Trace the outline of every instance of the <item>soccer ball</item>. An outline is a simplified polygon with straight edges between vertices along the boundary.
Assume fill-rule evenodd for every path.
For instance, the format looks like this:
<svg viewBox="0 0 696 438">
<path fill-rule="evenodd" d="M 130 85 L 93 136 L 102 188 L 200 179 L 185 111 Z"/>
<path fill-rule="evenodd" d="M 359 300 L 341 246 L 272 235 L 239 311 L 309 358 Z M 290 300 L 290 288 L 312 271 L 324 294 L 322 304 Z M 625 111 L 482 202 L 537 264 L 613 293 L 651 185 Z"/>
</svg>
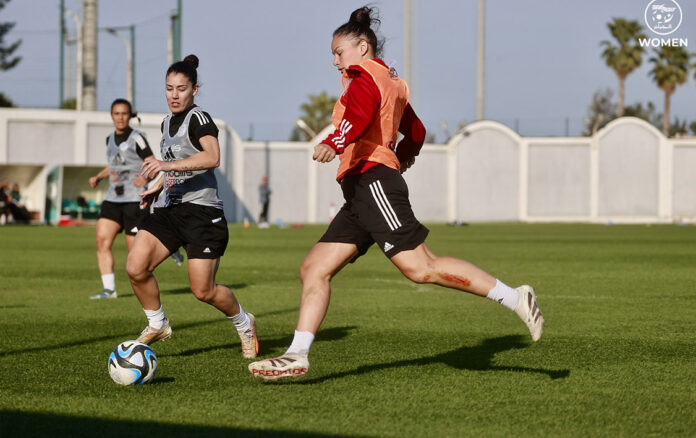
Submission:
<svg viewBox="0 0 696 438">
<path fill-rule="evenodd" d="M 115 383 L 123 385 L 127 385 L 136 384 L 140 385 L 151 382 L 155 376 L 157 369 L 157 359 L 152 349 L 146 344 L 134 340 L 130 340 L 121 343 L 112 352 L 109 357 L 107 366 L 110 376 Z"/>
</svg>

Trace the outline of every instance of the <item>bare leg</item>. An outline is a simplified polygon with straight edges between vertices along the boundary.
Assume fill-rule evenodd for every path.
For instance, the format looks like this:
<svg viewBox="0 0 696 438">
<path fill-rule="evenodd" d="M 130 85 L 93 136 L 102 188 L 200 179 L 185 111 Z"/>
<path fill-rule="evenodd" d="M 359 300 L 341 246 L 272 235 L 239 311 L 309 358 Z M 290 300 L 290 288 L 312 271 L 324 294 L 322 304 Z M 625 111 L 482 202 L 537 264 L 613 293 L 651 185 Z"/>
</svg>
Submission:
<svg viewBox="0 0 696 438">
<path fill-rule="evenodd" d="M 303 262 L 300 272 L 303 289 L 298 322 L 295 337 L 286 354 L 280 357 L 253 362 L 248 367 L 253 376 L 269 380 L 273 380 L 285 377 L 298 377 L 306 374 L 309 368 L 308 349 L 325 316 L 328 309 L 330 298 L 330 280 L 337 273 L 351 260 L 359 253 L 355 244 L 319 242 L 312 249 Z"/>
<path fill-rule="evenodd" d="M 136 235 L 127 259 L 126 269 L 134 292 L 145 310 L 158 310 L 161 306 L 158 284 L 152 272 L 159 264 L 169 256 L 170 252 L 157 238 L 147 231 L 141 230 Z"/>
<path fill-rule="evenodd" d="M 130 252 L 131 249 L 135 238 L 135 235 L 125 235 L 125 239 L 128 251 Z"/>
<path fill-rule="evenodd" d="M 392 257 L 391 260 L 407 278 L 417 283 L 431 283 L 468 292 L 477 295 L 485 297 L 496 284 L 496 278 L 474 265 L 464 260 L 448 257 L 439 257 L 433 254 L 424 242 L 414 249 L 409 251 L 403 251 Z"/>
<path fill-rule="evenodd" d="M 117 222 L 104 218 L 99 218 L 96 227 L 96 251 L 99 270 L 101 275 L 110 274 L 114 272 L 114 258 L 112 252 L 112 246 L 115 238 L 122 227 Z"/>
<path fill-rule="evenodd" d="M 330 279 L 359 253 L 355 244 L 340 243 L 318 242 L 304 259 L 300 272 L 302 284 L 302 294 L 297 331 L 307 331 L 315 335 L 328 310 L 330 298 Z"/>
<path fill-rule="evenodd" d="M 219 258 L 217 259 L 189 259 L 188 267 L 188 271 L 191 289 L 196 298 L 211 305 L 219 310 L 229 317 L 236 315 L 240 312 L 240 306 L 235 296 L 231 290 L 225 286 L 215 283 L 215 277 L 219 264 Z"/>
</svg>

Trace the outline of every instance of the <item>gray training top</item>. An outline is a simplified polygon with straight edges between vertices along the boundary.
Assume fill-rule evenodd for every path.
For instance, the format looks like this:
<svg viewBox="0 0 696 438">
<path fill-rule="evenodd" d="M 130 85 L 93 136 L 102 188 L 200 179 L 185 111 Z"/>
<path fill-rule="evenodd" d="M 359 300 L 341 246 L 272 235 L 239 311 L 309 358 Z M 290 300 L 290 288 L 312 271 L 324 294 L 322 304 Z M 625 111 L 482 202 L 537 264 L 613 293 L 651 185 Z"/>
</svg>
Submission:
<svg viewBox="0 0 696 438">
<path fill-rule="evenodd" d="M 170 171 L 165 174 L 163 208 L 183 203 L 190 203 L 223 209 L 223 203 L 218 196 L 216 179 L 213 168 L 204 170 Z M 174 115 L 170 114 L 164 119 L 161 146 L 161 154 L 164 161 L 175 161 L 187 158 L 201 151 L 193 145 L 189 136 L 189 126 L 192 117 L 196 117 L 200 124 L 213 123 L 200 107 L 192 107 L 174 136 L 170 136 L 169 123 Z"/>
<path fill-rule="evenodd" d="M 140 195 L 147 187 L 138 187 L 133 184 L 139 173 L 143 162 L 143 152 L 148 156 L 152 154 L 143 133 L 136 130 L 132 130 L 125 141 L 116 144 L 115 133 L 112 132 L 107 138 L 107 157 L 109 169 L 109 186 L 104 200 L 117 203 L 134 202 L 138 202 L 141 200 Z"/>
</svg>

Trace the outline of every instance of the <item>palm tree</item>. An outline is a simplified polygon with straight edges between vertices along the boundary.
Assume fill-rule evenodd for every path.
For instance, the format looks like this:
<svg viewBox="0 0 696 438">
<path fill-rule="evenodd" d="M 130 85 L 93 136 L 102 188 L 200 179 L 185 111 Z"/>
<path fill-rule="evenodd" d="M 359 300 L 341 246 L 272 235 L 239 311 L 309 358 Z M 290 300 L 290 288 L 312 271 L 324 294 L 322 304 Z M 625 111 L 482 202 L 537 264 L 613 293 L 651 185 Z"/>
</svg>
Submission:
<svg viewBox="0 0 696 438">
<path fill-rule="evenodd" d="M 6 71 L 16 66 L 20 62 L 21 58 L 20 56 L 12 56 L 22 43 L 22 40 L 20 39 L 11 44 L 7 44 L 4 39 L 8 32 L 10 32 L 16 23 L 4 22 L 0 22 L 0 71 Z M 0 107 L 11 107 L 15 106 L 12 102 L 10 98 L 1 93 L 0 94 Z M 10 0 L 0 0 L 0 10 L 3 9 Z"/>
<path fill-rule="evenodd" d="M 317 95 L 308 95 L 309 101 L 299 106 L 302 113 L 300 119 L 303 123 L 303 129 L 296 127 L 292 130 L 290 141 L 305 141 L 310 140 L 312 135 L 308 132 L 314 134 L 318 133 L 332 122 L 331 118 L 336 99 L 335 97 L 329 96 L 325 91 Z"/>
<path fill-rule="evenodd" d="M 623 18 L 614 18 L 607 26 L 618 44 L 618 46 L 613 45 L 612 42 L 606 40 L 601 42 L 601 45 L 605 47 L 602 56 L 608 66 L 614 70 L 619 80 L 619 89 L 617 107 L 617 117 L 623 116 L 624 110 L 624 96 L 625 80 L 627 76 L 641 65 L 642 61 L 642 54 L 646 51 L 640 44 L 638 40 L 646 36 L 642 33 L 643 27 L 636 21 L 630 21 Z"/>
<path fill-rule="evenodd" d="M 689 62 L 689 54 L 684 48 L 677 46 L 663 46 L 653 51 L 658 56 L 651 57 L 650 61 L 653 65 L 650 75 L 657 84 L 659 88 L 663 90 L 665 94 L 662 127 L 663 133 L 667 136 L 669 133 L 669 124 L 670 102 L 671 95 L 675 92 L 677 86 L 683 84 L 687 81 L 689 70 L 691 66 Z"/>
</svg>

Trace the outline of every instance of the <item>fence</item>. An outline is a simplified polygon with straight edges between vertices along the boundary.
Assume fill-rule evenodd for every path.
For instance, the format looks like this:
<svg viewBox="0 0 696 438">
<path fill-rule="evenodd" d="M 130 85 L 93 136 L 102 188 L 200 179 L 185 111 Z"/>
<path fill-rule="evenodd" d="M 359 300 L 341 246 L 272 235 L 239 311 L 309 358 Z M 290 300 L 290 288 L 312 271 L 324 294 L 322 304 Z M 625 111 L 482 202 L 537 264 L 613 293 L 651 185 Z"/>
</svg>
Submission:
<svg viewBox="0 0 696 438">
<path fill-rule="evenodd" d="M 529 222 L 571 221 L 576 222 L 646 222 L 692 221 L 696 215 L 696 138 L 667 139 L 651 125 L 639 119 L 626 117 L 613 121 L 592 137 L 521 137 L 505 125 L 491 121 L 473 123 L 450 139 L 448 144 L 425 144 L 414 167 L 403 174 L 409 185 L 411 202 L 417 217 L 424 222 L 524 221 Z M 5 109 L 0 112 L 0 177 L 19 182 L 31 208 L 48 222 L 55 223 L 63 199 L 79 196 L 99 202 L 103 197 L 104 186 L 97 190 L 89 188 L 86 177 L 105 164 L 104 139 L 113 129 L 108 113 L 46 110 Z M 271 192 L 269 218 L 271 222 L 325 223 L 343 202 L 339 186 L 335 181 L 337 162 L 318 164 L 312 161 L 313 146 L 332 128 L 327 128 L 311 142 L 262 142 L 244 141 L 222 121 L 216 120 L 220 130 L 221 164 L 217 172 L 220 194 L 225 204 L 225 214 L 229 221 L 255 220 L 259 212 L 258 186 L 263 175 L 268 175 Z M 155 153 L 159 156 L 160 124 L 164 114 L 143 114 L 140 129 L 145 132 Z"/>
</svg>

